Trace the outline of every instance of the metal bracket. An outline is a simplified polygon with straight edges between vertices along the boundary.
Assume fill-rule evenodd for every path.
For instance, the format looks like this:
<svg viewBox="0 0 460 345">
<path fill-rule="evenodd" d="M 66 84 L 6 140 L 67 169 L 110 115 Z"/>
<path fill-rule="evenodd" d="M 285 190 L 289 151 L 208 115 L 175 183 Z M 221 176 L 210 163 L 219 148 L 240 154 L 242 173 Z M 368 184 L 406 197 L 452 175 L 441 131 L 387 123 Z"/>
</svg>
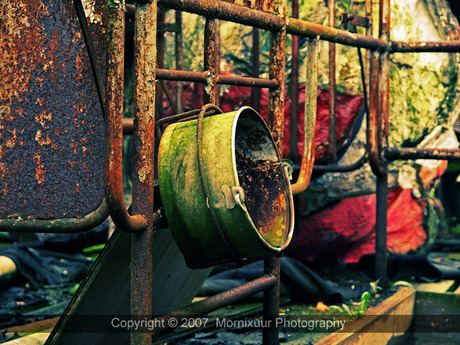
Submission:
<svg viewBox="0 0 460 345">
<path fill-rule="evenodd" d="M 227 209 L 232 209 L 237 205 L 244 210 L 246 210 L 246 207 L 244 205 L 245 197 L 244 190 L 241 186 L 237 186 L 231 187 L 227 185 L 221 185 L 221 190 L 225 197 L 225 201 Z"/>
<path fill-rule="evenodd" d="M 360 26 L 360 27 L 369 28 L 371 24 L 369 18 L 349 13 L 345 12 L 341 14 L 341 20 L 344 26 L 344 30 L 349 30 L 349 25 Z"/>
</svg>

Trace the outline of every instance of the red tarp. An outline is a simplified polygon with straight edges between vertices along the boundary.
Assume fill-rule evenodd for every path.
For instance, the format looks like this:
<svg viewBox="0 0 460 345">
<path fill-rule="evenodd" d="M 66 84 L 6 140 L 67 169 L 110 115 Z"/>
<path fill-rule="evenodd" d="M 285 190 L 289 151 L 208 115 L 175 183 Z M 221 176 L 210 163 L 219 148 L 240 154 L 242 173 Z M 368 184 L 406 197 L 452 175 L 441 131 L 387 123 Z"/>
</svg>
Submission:
<svg viewBox="0 0 460 345">
<path fill-rule="evenodd" d="M 330 260 L 341 260 L 351 262 L 357 262 L 361 256 L 375 251 L 375 228 L 376 206 L 376 195 L 372 194 L 353 198 L 345 199 L 310 216 L 296 218 L 297 226 L 295 236 L 286 252 L 286 254 L 303 261 L 314 261 L 319 258 Z M 387 243 L 390 251 L 396 253 L 406 253 L 417 248 L 425 243 L 426 233 L 422 226 L 423 212 L 426 206 L 423 199 L 414 199 L 410 190 L 404 190 L 396 186 L 389 194 L 388 199 L 389 204 L 388 211 Z"/>
</svg>

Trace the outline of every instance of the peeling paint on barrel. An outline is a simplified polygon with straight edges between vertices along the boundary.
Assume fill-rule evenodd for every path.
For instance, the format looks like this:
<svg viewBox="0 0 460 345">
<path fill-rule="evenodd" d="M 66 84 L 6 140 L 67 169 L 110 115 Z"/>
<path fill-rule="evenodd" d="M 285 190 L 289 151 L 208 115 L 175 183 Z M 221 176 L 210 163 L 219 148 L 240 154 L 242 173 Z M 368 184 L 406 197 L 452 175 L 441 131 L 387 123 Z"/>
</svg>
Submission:
<svg viewBox="0 0 460 345">
<path fill-rule="evenodd" d="M 45 219 L 82 217 L 96 209 L 103 199 L 103 119 L 88 55 L 73 3 L 50 0 L 24 0 L 14 1 L 0 0 L 0 120 L 0 218 L 16 217 Z"/>
</svg>

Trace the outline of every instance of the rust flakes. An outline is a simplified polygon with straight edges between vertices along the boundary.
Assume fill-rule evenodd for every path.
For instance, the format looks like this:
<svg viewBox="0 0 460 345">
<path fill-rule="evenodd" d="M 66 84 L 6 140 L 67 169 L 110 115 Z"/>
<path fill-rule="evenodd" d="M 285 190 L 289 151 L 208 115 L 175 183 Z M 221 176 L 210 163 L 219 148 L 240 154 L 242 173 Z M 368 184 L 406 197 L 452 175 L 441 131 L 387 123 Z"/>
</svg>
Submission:
<svg viewBox="0 0 460 345">
<path fill-rule="evenodd" d="M 52 113 L 48 111 L 44 110 L 42 110 L 39 115 L 35 116 L 35 121 L 41 125 L 43 129 L 48 129 L 50 128 L 45 125 L 46 121 L 51 121 L 52 119 Z M 38 98 L 37 101 L 37 102 L 41 103 L 40 105 L 44 102 Z"/>
<path fill-rule="evenodd" d="M 86 17 L 88 19 L 89 23 L 94 24 L 103 25 L 103 19 L 101 13 L 96 11 L 96 0 L 83 0 L 82 2 Z"/>
<path fill-rule="evenodd" d="M 44 165 L 41 160 L 41 156 L 40 153 L 36 153 L 33 158 L 33 160 L 37 165 L 37 166 L 35 170 L 35 179 L 39 185 L 43 184 L 45 182 L 45 178 L 46 170 L 44 169 Z"/>
<path fill-rule="evenodd" d="M 38 130 L 36 133 L 35 139 L 39 144 L 41 146 L 48 145 L 52 145 L 52 143 L 51 139 L 50 139 L 48 134 L 46 134 L 46 138 L 43 137 L 43 133 L 42 130 Z"/>
<path fill-rule="evenodd" d="M 8 132 L 12 134 L 12 137 L 6 141 L 5 146 L 9 147 L 10 148 L 14 147 L 16 143 L 17 135 L 17 129 L 15 128 L 12 130 L 8 130 Z"/>
</svg>

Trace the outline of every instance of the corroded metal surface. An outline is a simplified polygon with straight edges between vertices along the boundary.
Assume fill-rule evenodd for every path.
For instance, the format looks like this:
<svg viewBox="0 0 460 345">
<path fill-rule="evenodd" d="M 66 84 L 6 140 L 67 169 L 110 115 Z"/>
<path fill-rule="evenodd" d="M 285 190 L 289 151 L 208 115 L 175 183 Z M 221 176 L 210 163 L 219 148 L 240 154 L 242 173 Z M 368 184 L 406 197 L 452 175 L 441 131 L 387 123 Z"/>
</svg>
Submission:
<svg viewBox="0 0 460 345">
<path fill-rule="evenodd" d="M 385 157 L 390 160 L 394 160 L 401 159 L 405 160 L 418 159 L 439 159 L 460 160 L 460 149 L 430 149 L 408 148 L 393 148 L 385 151 Z"/>
<path fill-rule="evenodd" d="M 279 31 L 284 29 L 285 25 L 285 21 L 279 16 L 274 14 L 261 11 L 244 6 L 238 6 L 234 4 L 219 0 L 158 0 L 158 4 L 161 6 L 182 11 L 193 13 L 207 17 L 229 21 L 273 31 Z M 276 2 L 280 2 L 283 0 L 272 0 Z M 276 5 L 274 8 L 278 8 Z"/>
<path fill-rule="evenodd" d="M 133 213 L 141 215 L 147 220 L 147 228 L 142 233 L 132 234 L 131 249 L 131 308 L 131 316 L 136 317 L 148 315 L 152 315 L 153 287 L 153 271 L 157 263 L 153 261 L 153 237 L 155 224 L 154 211 L 155 135 L 155 72 L 157 64 L 157 0 L 153 0 L 146 4 L 138 4 L 135 19 L 135 27 L 134 44 L 135 48 L 134 65 L 134 105 L 133 109 L 134 121 L 133 143 L 134 147 L 133 160 L 133 202 L 132 207 Z M 152 344 L 152 333 L 146 333 L 130 331 L 130 344 Z"/>
<path fill-rule="evenodd" d="M 276 1 L 274 0 L 221 0 L 223 1 L 235 4 L 244 6 L 255 9 L 273 13 L 276 13 Z"/>
<path fill-rule="evenodd" d="M 204 61 L 203 63 L 205 72 L 207 77 L 205 89 L 204 100 L 204 104 L 210 103 L 215 104 L 217 100 L 218 94 L 216 94 L 217 89 L 216 86 L 216 76 L 218 69 L 218 56 L 217 33 L 217 27 L 216 20 L 207 18 L 205 23 L 204 42 Z"/>
<path fill-rule="evenodd" d="M 291 74 L 290 83 L 291 105 L 291 111 L 290 115 L 291 117 L 289 129 L 290 133 L 289 150 L 289 158 L 294 162 L 298 161 L 298 130 L 299 108 L 299 37 L 296 35 L 292 35 L 291 40 Z M 299 0 L 292 0 L 292 18 L 299 18 Z M 308 79 L 310 76 L 306 75 Z"/>
<path fill-rule="evenodd" d="M 103 118 L 87 53 L 74 7 L 71 2 L 39 1 L 24 0 L 12 2 L 4 0 L 0 2 L 0 47 L 1 74 L 0 79 L 0 218 L 12 217 L 48 219 L 61 218 L 80 218 L 93 211 L 100 205 L 103 198 Z"/>
<path fill-rule="evenodd" d="M 268 124 L 272 135 L 278 150 L 282 155 L 283 149 L 284 119 L 285 87 L 286 74 L 285 70 L 286 56 L 286 30 L 285 26 L 281 32 L 271 32 L 270 37 L 270 46 L 269 59 L 270 63 L 269 68 L 269 75 L 270 79 L 275 79 L 278 83 L 278 88 L 271 90 L 269 95 L 268 112 Z M 277 0 L 280 7 L 277 10 L 277 14 L 281 16 L 286 15 L 286 3 L 282 0 Z"/>
<path fill-rule="evenodd" d="M 329 122 L 328 120 L 329 128 L 329 136 L 328 141 L 329 145 L 328 150 L 328 163 L 333 164 L 337 163 L 337 149 L 336 106 L 337 95 L 336 84 L 336 46 L 334 42 L 329 42 L 329 93 L 330 97 L 329 102 Z M 336 25 L 336 5 L 335 0 L 328 0 L 329 16 L 329 23 L 330 27 L 334 29 Z"/>
</svg>

